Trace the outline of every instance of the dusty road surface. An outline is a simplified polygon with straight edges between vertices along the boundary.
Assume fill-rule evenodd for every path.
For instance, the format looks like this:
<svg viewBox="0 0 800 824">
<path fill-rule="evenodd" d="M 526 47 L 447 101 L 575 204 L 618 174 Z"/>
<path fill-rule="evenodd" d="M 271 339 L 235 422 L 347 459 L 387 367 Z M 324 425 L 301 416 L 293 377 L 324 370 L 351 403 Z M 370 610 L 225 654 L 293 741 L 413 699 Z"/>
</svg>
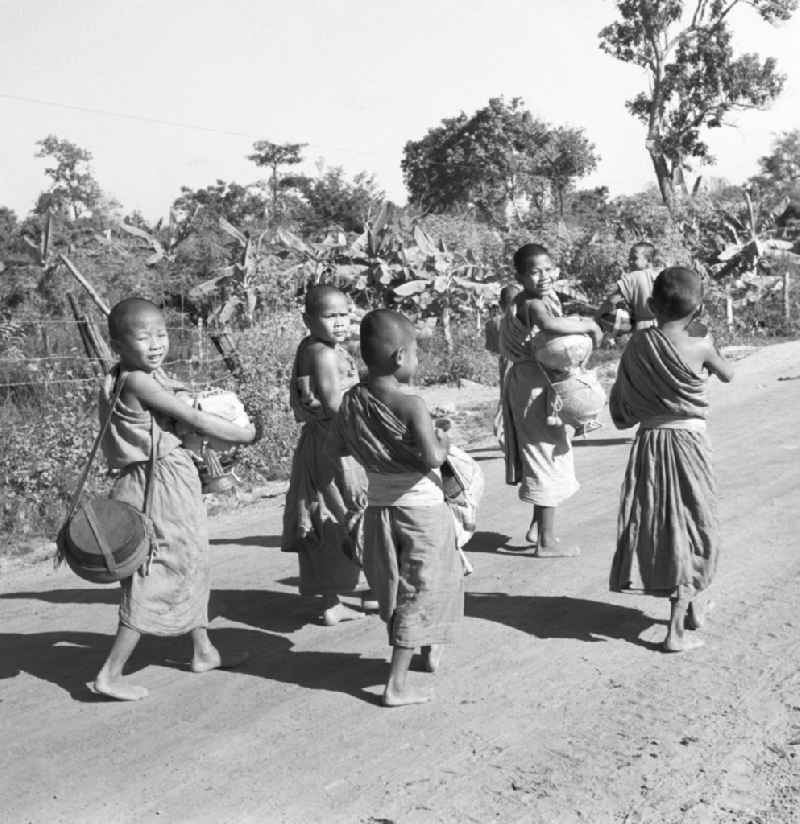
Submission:
<svg viewBox="0 0 800 824">
<path fill-rule="evenodd" d="M 543 560 L 500 553 L 497 548 L 520 545 L 529 513 L 503 481 L 499 453 L 488 442 L 475 452 L 486 473 L 488 488 L 477 534 L 468 550 L 477 571 L 469 580 L 462 634 L 437 675 L 413 672 L 415 683 L 435 685 L 435 702 L 387 711 L 377 701 L 387 670 L 385 632 L 376 616 L 329 629 L 313 624 L 314 605 L 295 595 L 296 559 L 279 551 L 280 498 L 213 521 L 213 635 L 224 648 L 250 650 L 250 660 L 241 670 L 194 675 L 179 663 L 189 655 L 188 640 L 145 640 L 131 663 L 136 678 L 152 694 L 135 705 L 97 700 L 84 686 L 102 662 L 115 626 L 117 592 L 41 566 L 5 573 L 0 589 L 0 773 L 2 822 L 345 822 L 359 824 L 450 822 L 789 823 L 800 819 L 800 380 L 777 380 L 800 375 L 800 345 L 788 344 L 761 350 L 740 362 L 735 384 L 713 388 L 714 412 L 710 429 L 721 490 L 724 553 L 713 589 L 716 607 L 703 650 L 668 656 L 654 649 L 665 633 L 666 602 L 634 595 L 610 595 L 606 583 L 614 543 L 617 496 L 629 446 L 608 426 L 575 449 L 582 490 L 559 514 L 563 540 L 580 542 L 580 559 Z"/>
</svg>

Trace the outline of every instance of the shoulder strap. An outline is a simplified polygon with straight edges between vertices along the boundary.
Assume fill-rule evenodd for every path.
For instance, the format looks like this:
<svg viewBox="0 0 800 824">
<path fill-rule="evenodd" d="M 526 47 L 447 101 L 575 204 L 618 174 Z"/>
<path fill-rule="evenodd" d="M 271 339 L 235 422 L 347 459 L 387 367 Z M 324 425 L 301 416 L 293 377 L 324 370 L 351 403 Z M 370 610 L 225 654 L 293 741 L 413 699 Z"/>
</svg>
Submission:
<svg viewBox="0 0 800 824">
<path fill-rule="evenodd" d="M 149 463 L 146 484 L 146 490 L 144 506 L 144 514 L 149 516 L 152 506 L 154 483 L 155 485 L 156 447 L 156 429 L 155 414 L 151 411 L 151 443 Z"/>
<path fill-rule="evenodd" d="M 80 478 L 79 482 L 71 500 L 67 516 L 67 521 L 73 516 L 76 510 L 97 451 L 106 433 L 111 421 L 112 416 L 121 395 L 127 377 L 127 373 L 120 370 L 116 383 L 116 387 L 112 397 L 108 412 L 90 452 L 88 459 Z"/>
</svg>

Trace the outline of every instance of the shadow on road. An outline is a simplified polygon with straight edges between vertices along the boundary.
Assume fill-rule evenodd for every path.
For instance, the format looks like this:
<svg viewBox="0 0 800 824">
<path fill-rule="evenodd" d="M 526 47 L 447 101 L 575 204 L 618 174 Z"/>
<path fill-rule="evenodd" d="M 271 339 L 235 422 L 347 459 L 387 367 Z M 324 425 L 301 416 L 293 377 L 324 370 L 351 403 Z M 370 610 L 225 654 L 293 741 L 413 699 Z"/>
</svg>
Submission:
<svg viewBox="0 0 800 824">
<path fill-rule="evenodd" d="M 236 538 L 213 538 L 209 540 L 209 544 L 213 546 L 226 545 L 249 546 L 267 548 L 279 548 L 281 545 L 281 535 L 254 535 L 252 536 L 244 536 Z"/>
<path fill-rule="evenodd" d="M 319 613 L 319 605 L 316 599 L 297 595 L 293 593 L 257 589 L 235 590 L 212 589 L 208 608 L 209 620 L 220 617 L 239 623 L 247 624 L 258 629 L 281 633 L 291 633 L 310 623 L 314 623 Z M 0 593 L 0 599 L 38 600 L 54 604 L 100 604 L 119 605 L 120 594 L 118 586 L 101 587 L 96 586 L 84 588 L 72 588 L 34 592 Z"/>
<path fill-rule="evenodd" d="M 633 438 L 629 437 L 615 437 L 611 438 L 576 439 L 572 441 L 572 447 L 608 446 L 630 444 L 633 442 Z"/>
<path fill-rule="evenodd" d="M 465 594 L 465 612 L 466 616 L 497 622 L 540 638 L 569 638 L 589 642 L 602 642 L 609 638 L 622 640 L 652 649 L 659 645 L 639 638 L 640 634 L 654 625 L 667 622 L 656 620 L 646 615 L 640 610 L 619 605 L 563 596 L 521 596 L 498 593 L 472 593 Z"/>
<path fill-rule="evenodd" d="M 378 704 L 381 696 L 366 689 L 384 683 L 387 673 L 387 663 L 382 659 L 366 659 L 355 653 L 319 651 L 294 651 L 291 640 L 281 636 L 253 629 L 227 627 L 210 632 L 213 641 L 220 649 L 231 652 L 248 651 L 250 658 L 241 666 L 225 672 L 229 676 L 248 675 L 308 688 L 344 693 L 369 703 Z M 88 690 L 85 682 L 93 680 L 111 646 L 112 636 L 98 633 L 64 631 L 26 634 L 0 634 L 0 679 L 12 678 L 23 672 L 56 685 L 67 692 L 74 700 L 90 703 L 106 701 Z M 158 665 L 189 672 L 186 662 L 191 656 L 191 643 L 188 636 L 161 639 L 147 636 L 142 639 L 126 669 L 128 675 L 149 666 Z"/>
</svg>

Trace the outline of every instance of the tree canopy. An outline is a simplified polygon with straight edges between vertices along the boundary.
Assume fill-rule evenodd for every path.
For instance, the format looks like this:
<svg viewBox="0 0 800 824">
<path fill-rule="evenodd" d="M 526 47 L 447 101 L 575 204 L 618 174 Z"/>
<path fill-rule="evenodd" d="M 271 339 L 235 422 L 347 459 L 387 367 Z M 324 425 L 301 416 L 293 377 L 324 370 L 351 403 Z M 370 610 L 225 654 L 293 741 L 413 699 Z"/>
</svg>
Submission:
<svg viewBox="0 0 800 824">
<path fill-rule="evenodd" d="M 714 159 L 703 137 L 703 129 L 720 128 L 731 111 L 765 107 L 781 93 L 785 78 L 778 72 L 775 59 L 750 53 L 735 55 L 732 43 L 731 14 L 739 7 L 751 7 L 766 23 L 775 24 L 789 19 L 796 8 L 798 0 L 691 0 L 617 0 L 618 20 L 602 29 L 599 35 L 601 49 L 616 58 L 644 69 L 648 76 L 648 89 L 627 102 L 628 110 L 647 127 L 646 148 L 650 155 L 662 197 L 670 211 L 674 211 L 676 194 L 688 193 L 684 175 L 693 162 L 713 163 Z"/>
<path fill-rule="evenodd" d="M 101 189 L 94 176 L 91 165 L 92 156 L 90 152 L 67 140 L 60 139 L 52 134 L 35 144 L 40 148 L 35 157 L 44 158 L 55 164 L 45 168 L 45 174 L 53 180 L 49 190 L 40 197 L 36 211 L 43 212 L 49 209 L 65 213 L 76 219 L 87 212 L 93 211 L 101 202 L 103 197 Z"/>
<path fill-rule="evenodd" d="M 480 217 L 494 223 L 504 223 L 508 210 L 520 215 L 530 203 L 541 208 L 550 197 L 563 209 L 564 194 L 576 179 L 593 170 L 598 162 L 594 148 L 580 128 L 555 128 L 532 116 L 519 97 L 507 102 L 500 97 L 490 99 L 489 104 L 469 116 L 462 112 L 458 116 L 442 120 L 441 125 L 431 128 L 422 139 L 406 142 L 401 165 L 411 200 L 429 212 L 443 212 L 472 206 Z"/>
</svg>

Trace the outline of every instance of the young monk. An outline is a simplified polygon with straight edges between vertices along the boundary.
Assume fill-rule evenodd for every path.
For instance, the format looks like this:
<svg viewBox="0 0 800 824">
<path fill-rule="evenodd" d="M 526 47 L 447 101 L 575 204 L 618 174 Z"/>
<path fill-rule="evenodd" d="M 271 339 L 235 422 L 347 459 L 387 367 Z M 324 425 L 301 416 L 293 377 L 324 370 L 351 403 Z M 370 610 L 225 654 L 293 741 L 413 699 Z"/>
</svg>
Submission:
<svg viewBox="0 0 800 824">
<path fill-rule="evenodd" d="M 688 268 L 676 267 L 663 270 L 656 279 L 650 304 L 658 325 L 634 333 L 623 354 L 610 400 L 610 413 L 618 429 L 640 424 L 632 447 L 621 494 L 616 555 L 613 560 L 610 579 L 612 592 L 641 587 L 646 592 L 671 598 L 670 624 L 662 649 L 673 653 L 701 646 L 703 641 L 686 635 L 683 629 L 698 629 L 705 617 L 697 596 L 712 582 L 718 559 L 718 534 L 715 481 L 711 464 L 711 448 L 705 432 L 707 411 L 706 374 L 710 373 L 729 383 L 734 369 L 718 352 L 704 326 L 693 322 L 701 309 L 702 287 L 699 276 Z M 635 561 L 640 580 L 635 580 Z"/>
<path fill-rule="evenodd" d="M 607 332 L 618 334 L 648 328 L 657 322 L 649 304 L 657 271 L 654 267 L 656 252 L 654 245 L 648 242 L 639 242 L 632 246 L 629 253 L 629 271 L 619 279 L 599 310 L 596 319 Z"/>
<path fill-rule="evenodd" d="M 518 249 L 513 258 L 517 278 L 522 288 L 504 317 L 501 327 L 501 350 L 511 364 L 504 382 L 503 401 L 505 438 L 506 480 L 510 485 L 520 484 L 519 498 L 534 505 L 526 538 L 538 557 L 576 556 L 580 553 L 578 547 L 561 547 L 555 533 L 555 509 L 579 489 L 575 474 L 569 433 L 564 425 L 548 425 L 547 378 L 535 357 L 531 341 L 539 330 L 563 334 L 587 333 L 599 340 L 602 333 L 592 318 L 565 317 L 558 297 L 552 289 L 555 270 L 547 249 L 539 244 L 530 243 Z"/>
<path fill-rule="evenodd" d="M 413 378 L 417 368 L 417 346 L 415 330 L 410 321 L 397 312 L 382 309 L 367 313 L 360 326 L 361 354 L 368 368 L 367 380 L 347 391 L 340 407 L 333 446 L 352 455 L 365 467 L 368 478 L 368 507 L 366 511 L 364 566 L 369 583 L 379 602 L 380 615 L 387 624 L 393 651 L 389 676 L 383 695 L 383 705 L 390 707 L 425 702 L 431 697 L 408 686 L 407 675 L 415 648 L 422 647 L 424 667 L 433 673 L 441 659 L 441 645 L 449 641 L 463 613 L 463 574 L 457 550 L 454 520 L 445 502 L 439 469 L 450 447 L 446 431 L 435 429 L 423 399 L 406 392 L 402 386 Z"/>
<path fill-rule="evenodd" d="M 303 425 L 293 459 L 290 483 L 284 512 L 282 551 L 298 553 L 300 583 L 299 590 L 302 595 L 322 597 L 321 621 L 328 626 L 363 617 L 364 613 L 352 609 L 341 601 L 340 595 L 354 592 L 359 585 L 361 545 L 360 536 L 361 516 L 366 504 L 366 479 L 362 468 L 350 457 L 334 458 L 326 448 L 332 420 L 339 408 L 343 392 L 359 380 L 354 360 L 343 345 L 349 336 L 350 315 L 348 298 L 336 288 L 324 285 L 311 287 L 307 292 L 303 320 L 310 333 L 300 342 L 295 359 L 290 388 L 290 402 L 296 418 Z"/>
<path fill-rule="evenodd" d="M 120 361 L 106 377 L 100 396 L 100 419 L 105 421 L 118 381 L 124 384 L 101 447 L 110 467 L 121 471 L 110 496 L 142 510 L 148 482 L 153 484 L 151 515 L 159 547 L 151 561 L 123 582 L 118 629 L 111 651 L 91 687 L 94 692 L 120 700 L 139 700 L 148 694 L 147 688 L 129 683 L 122 671 L 143 634 L 167 636 L 191 633 L 194 651 L 190 669 L 198 673 L 243 662 L 247 655 L 223 659 L 207 634 L 209 587 L 207 524 L 198 471 L 174 430 L 180 424 L 201 434 L 233 443 L 251 443 L 257 437 L 254 425 L 239 426 L 219 417 L 196 410 L 176 395 L 186 387 L 168 378 L 161 369 L 170 344 L 163 314 L 151 301 L 130 297 L 114 305 L 107 320 L 111 344 Z M 151 449 L 156 451 L 155 477 L 148 480 Z"/>
</svg>

